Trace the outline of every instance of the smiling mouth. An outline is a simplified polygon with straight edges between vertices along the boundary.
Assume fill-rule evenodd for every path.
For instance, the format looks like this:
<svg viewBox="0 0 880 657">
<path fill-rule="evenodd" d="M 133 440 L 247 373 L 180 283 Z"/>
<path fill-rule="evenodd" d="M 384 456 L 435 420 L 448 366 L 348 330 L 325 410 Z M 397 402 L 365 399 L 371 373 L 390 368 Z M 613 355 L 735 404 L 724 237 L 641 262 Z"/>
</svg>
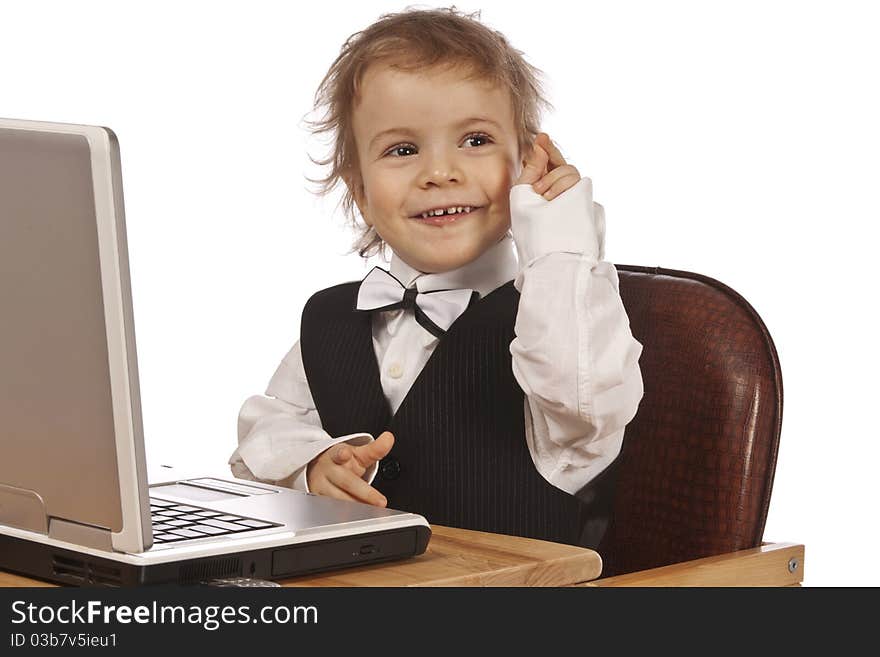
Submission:
<svg viewBox="0 0 880 657">
<path fill-rule="evenodd" d="M 475 212 L 483 208 L 479 206 L 457 206 L 445 209 L 431 210 L 412 217 L 411 218 L 420 222 L 432 225 L 445 225 L 450 224 Z"/>
</svg>

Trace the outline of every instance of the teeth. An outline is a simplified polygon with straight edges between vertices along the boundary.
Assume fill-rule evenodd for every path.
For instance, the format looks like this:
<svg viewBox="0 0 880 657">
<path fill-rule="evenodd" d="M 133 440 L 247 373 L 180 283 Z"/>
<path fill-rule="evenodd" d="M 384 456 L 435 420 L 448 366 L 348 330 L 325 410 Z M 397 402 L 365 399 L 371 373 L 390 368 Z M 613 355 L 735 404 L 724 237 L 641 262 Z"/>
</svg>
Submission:
<svg viewBox="0 0 880 657">
<path fill-rule="evenodd" d="M 471 206 L 453 206 L 445 209 L 444 208 L 426 211 L 421 213 L 421 217 L 425 218 L 437 216 L 450 215 L 458 213 L 470 213 L 474 208 Z"/>
</svg>

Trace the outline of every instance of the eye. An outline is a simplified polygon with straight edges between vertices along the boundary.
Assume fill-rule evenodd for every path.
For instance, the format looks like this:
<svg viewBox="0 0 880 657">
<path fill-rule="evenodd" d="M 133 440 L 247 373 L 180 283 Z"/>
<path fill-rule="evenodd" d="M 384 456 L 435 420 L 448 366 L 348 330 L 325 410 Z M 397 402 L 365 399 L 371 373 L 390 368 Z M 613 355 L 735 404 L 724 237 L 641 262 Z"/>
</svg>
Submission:
<svg viewBox="0 0 880 657">
<path fill-rule="evenodd" d="M 492 143 L 491 137 L 484 133 L 474 133 L 465 137 L 464 142 L 466 148 L 472 148 Z"/>
<path fill-rule="evenodd" d="M 398 157 L 405 157 L 413 155 L 417 153 L 417 149 L 414 145 L 407 143 L 396 145 L 387 150 L 383 155 L 385 156 Z"/>
</svg>

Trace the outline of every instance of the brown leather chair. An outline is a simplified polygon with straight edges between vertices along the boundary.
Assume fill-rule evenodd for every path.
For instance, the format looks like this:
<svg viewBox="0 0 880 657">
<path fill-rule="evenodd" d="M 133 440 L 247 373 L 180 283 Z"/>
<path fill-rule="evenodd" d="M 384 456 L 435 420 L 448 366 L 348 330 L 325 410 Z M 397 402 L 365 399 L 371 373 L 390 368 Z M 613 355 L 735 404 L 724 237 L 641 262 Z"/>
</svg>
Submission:
<svg viewBox="0 0 880 657">
<path fill-rule="evenodd" d="M 604 560 L 604 577 L 760 546 L 770 500 L 781 427 L 783 395 L 780 367 L 774 344 L 761 318 L 744 298 L 720 282 L 696 273 L 618 264 L 621 297 L 628 312 L 632 333 L 644 346 L 640 361 L 645 393 L 636 416 L 627 427 L 622 451 L 615 465 L 615 501 L 610 525 L 599 550 Z"/>
</svg>

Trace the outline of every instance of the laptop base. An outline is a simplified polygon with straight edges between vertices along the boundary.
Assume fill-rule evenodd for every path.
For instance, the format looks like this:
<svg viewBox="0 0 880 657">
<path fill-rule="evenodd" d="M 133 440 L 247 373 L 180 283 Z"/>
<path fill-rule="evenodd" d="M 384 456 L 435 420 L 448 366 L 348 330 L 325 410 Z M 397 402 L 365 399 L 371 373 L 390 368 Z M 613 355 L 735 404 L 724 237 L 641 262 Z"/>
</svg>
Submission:
<svg viewBox="0 0 880 657">
<path fill-rule="evenodd" d="M 277 579 L 294 577 L 322 571 L 402 559 L 423 554 L 432 534 L 426 526 L 414 526 L 410 528 L 369 533 L 277 547 L 268 547 L 245 551 L 145 565 L 131 564 L 8 535 L 0 534 L 0 552 L 3 556 L 2 568 L 24 575 L 56 583 L 79 586 L 108 586 L 115 587 L 170 584 L 190 585 L 217 578 L 244 577 L 263 579 Z"/>
</svg>

